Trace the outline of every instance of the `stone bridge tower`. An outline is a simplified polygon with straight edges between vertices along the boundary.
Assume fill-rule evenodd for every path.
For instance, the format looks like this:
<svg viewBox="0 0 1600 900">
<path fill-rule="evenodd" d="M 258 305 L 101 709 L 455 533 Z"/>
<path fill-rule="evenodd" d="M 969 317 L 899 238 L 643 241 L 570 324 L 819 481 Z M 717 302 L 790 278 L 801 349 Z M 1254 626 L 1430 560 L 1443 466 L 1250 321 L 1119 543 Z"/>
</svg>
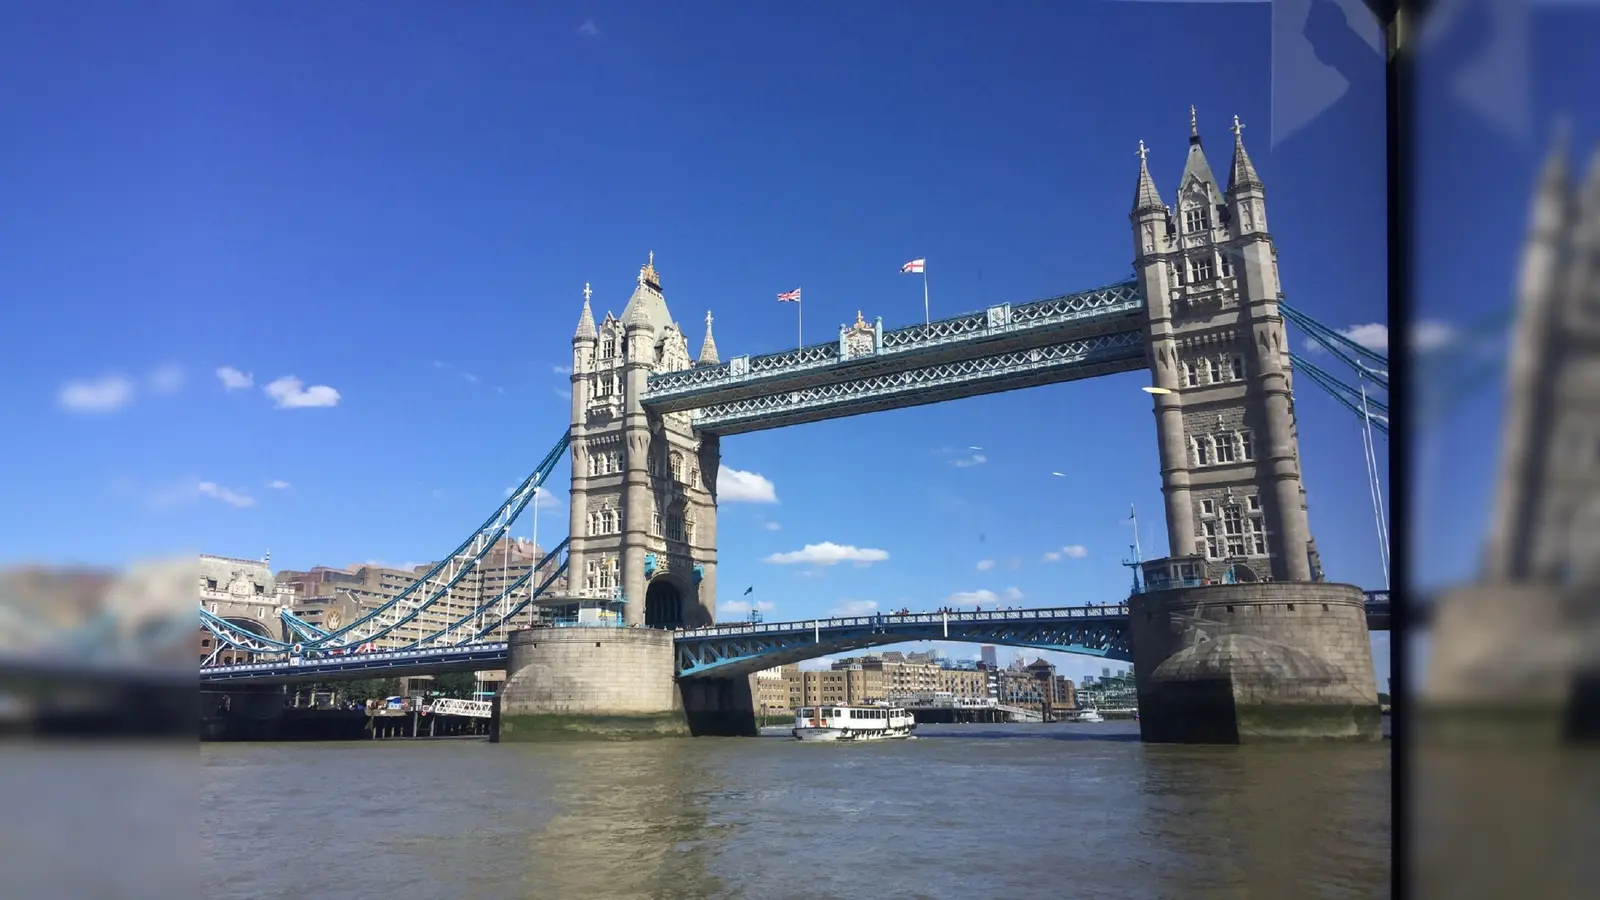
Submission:
<svg viewBox="0 0 1600 900">
<path fill-rule="evenodd" d="M 716 553 L 716 480 L 721 451 L 716 436 L 696 437 L 686 413 L 655 414 L 643 405 L 649 374 L 684 369 L 693 365 L 682 329 L 672 320 L 651 254 L 620 317 L 609 314 L 597 325 L 590 305 L 591 290 L 586 286 L 583 309 L 573 343 L 569 582 L 574 599 L 621 600 L 627 625 L 698 627 L 714 620 Z M 709 314 L 699 362 L 717 362 Z"/>
<path fill-rule="evenodd" d="M 1363 595 L 1354 585 L 1324 583 L 1309 523 L 1301 475 L 1287 336 L 1278 306 L 1281 294 L 1275 245 L 1267 226 L 1264 186 L 1244 146 L 1241 123 L 1234 117 L 1232 158 L 1226 190 L 1213 176 L 1191 106 L 1189 143 L 1174 210 L 1163 202 L 1149 171 L 1143 141 L 1132 213 L 1137 277 L 1148 307 L 1147 339 L 1170 556 L 1144 564 L 1145 591 L 1130 598 L 1130 631 L 1144 740 L 1220 742 L 1328 737 L 1376 741 L 1382 734 Z"/>
<path fill-rule="evenodd" d="M 1234 117 L 1234 143 L 1227 189 L 1220 188 L 1207 161 L 1192 107 L 1189 147 L 1177 193 L 1177 214 L 1164 204 L 1149 171 L 1143 141 L 1133 211 L 1137 278 L 1149 306 L 1148 342 L 1163 481 L 1170 561 L 1152 576 L 1216 582 L 1309 581 L 1322 579 L 1302 486 L 1287 337 L 1277 303 L 1281 296 L 1276 247 L 1267 228 L 1264 187 L 1243 144 L 1241 123 Z"/>
</svg>

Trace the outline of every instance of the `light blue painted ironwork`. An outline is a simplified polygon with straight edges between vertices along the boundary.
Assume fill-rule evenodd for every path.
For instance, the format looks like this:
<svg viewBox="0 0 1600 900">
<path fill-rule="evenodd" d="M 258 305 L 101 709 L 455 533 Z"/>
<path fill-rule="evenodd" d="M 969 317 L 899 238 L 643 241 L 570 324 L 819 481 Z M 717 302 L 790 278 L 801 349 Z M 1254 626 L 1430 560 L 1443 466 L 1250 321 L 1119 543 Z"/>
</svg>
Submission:
<svg viewBox="0 0 1600 900">
<path fill-rule="evenodd" d="M 849 650 L 910 641 L 944 640 L 1020 646 L 1130 661 L 1126 606 L 1108 606 L 971 612 L 889 614 L 776 623 L 745 623 L 715 626 L 680 632 L 675 639 L 678 675 L 682 678 L 738 675 Z"/>
<path fill-rule="evenodd" d="M 201 667 L 199 675 L 201 684 L 250 683 L 279 683 L 289 681 L 355 679 L 497 668 L 506 665 L 507 642 L 483 642 L 444 647 L 362 653 L 348 653 L 341 649 L 337 651 L 309 651 L 304 655 L 247 664 Z"/>
<path fill-rule="evenodd" d="M 1018 646 L 1131 661 L 1128 633 L 1128 608 L 1125 604 L 970 612 L 891 614 L 784 622 L 735 622 L 674 633 L 678 677 L 737 675 L 850 650 L 914 641 L 955 641 Z M 293 679 L 374 677 L 372 673 L 466 671 L 505 665 L 506 643 L 478 640 L 455 645 L 356 653 L 347 648 L 303 649 L 300 654 L 233 666 L 204 666 L 199 669 L 201 681 L 281 681 Z M 1372 630 L 1388 630 L 1390 604 L 1389 591 L 1366 591 L 1367 616 Z M 556 621 L 560 627 L 623 627 L 617 619 L 580 623 L 570 618 Z"/>
<path fill-rule="evenodd" d="M 550 452 L 484 523 L 451 554 L 393 598 L 341 628 L 330 632 L 299 619 L 286 610 L 279 614 L 286 627 L 287 639 L 266 637 L 200 609 L 201 624 L 224 645 L 258 654 L 291 654 L 295 649 L 351 647 L 383 638 L 412 621 L 435 604 L 447 600 L 454 588 L 506 534 L 564 455 L 570 443 L 570 433 L 565 431 Z M 495 616 L 497 607 L 513 598 L 516 611 L 521 612 L 555 581 L 555 574 L 525 598 L 517 596 L 536 568 L 447 628 L 413 642 L 417 646 L 438 642 L 463 643 L 472 640 L 467 634 L 481 635 L 486 629 L 464 627 L 474 620 L 481 622 Z M 544 566 L 566 551 L 566 541 L 539 563 Z M 509 614 L 498 616 L 499 623 L 509 618 Z M 564 570 L 564 560 L 556 573 Z"/>
<path fill-rule="evenodd" d="M 882 370 L 900 371 L 919 366 L 918 356 L 959 356 L 935 352 L 985 341 L 1038 344 L 1063 331 L 1073 336 L 1093 333 L 1095 325 L 1131 318 L 1131 323 L 1116 330 L 1138 330 L 1145 304 L 1135 282 L 1129 281 L 1016 306 L 1005 304 L 979 312 L 884 332 L 879 319 L 873 324 L 873 346 L 870 352 L 849 357 L 843 327 L 837 341 L 755 357 L 741 356 L 722 363 L 651 375 L 644 403 L 665 412 L 698 407 L 704 404 L 806 384 L 818 385 Z"/>
<path fill-rule="evenodd" d="M 696 408 L 690 417 L 695 429 L 722 434 L 735 434 L 741 432 L 893 408 L 903 408 L 967 396 L 1137 369 L 1146 365 L 1143 332 L 1136 330 L 1087 338 L 902 371 L 716 403 Z"/>
</svg>

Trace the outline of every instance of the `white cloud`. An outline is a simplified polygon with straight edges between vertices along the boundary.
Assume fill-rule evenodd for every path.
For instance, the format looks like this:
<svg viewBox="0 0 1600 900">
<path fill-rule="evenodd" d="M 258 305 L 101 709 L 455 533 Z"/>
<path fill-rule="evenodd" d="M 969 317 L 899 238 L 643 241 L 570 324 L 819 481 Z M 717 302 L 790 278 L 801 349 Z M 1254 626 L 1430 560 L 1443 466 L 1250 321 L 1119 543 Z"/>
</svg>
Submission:
<svg viewBox="0 0 1600 900">
<path fill-rule="evenodd" d="M 973 452 L 952 460 L 952 465 L 959 468 L 965 468 L 979 466 L 987 462 L 987 457 L 981 452 Z M 982 448 L 970 448 L 975 451 Z"/>
<path fill-rule="evenodd" d="M 464 379 L 470 383 L 476 384 L 480 381 L 479 377 L 472 373 L 468 372 L 462 372 L 461 374 Z"/>
<path fill-rule="evenodd" d="M 1060 552 L 1050 551 L 1043 554 L 1042 561 L 1047 562 L 1052 562 L 1059 561 L 1061 557 Z"/>
<path fill-rule="evenodd" d="M 1087 554 L 1087 549 L 1082 545 L 1069 545 L 1062 548 L 1061 552 L 1064 557 L 1076 559 L 1084 558 Z"/>
<path fill-rule="evenodd" d="M 1379 323 L 1370 323 L 1351 326 L 1339 330 L 1339 334 L 1351 341 L 1372 350 L 1384 353 L 1388 351 L 1388 331 L 1386 325 Z M 1306 338 L 1305 343 L 1306 350 L 1313 353 L 1326 352 L 1321 344 L 1311 338 Z"/>
<path fill-rule="evenodd" d="M 289 482 L 282 480 L 274 480 L 269 482 L 267 486 L 271 489 L 278 490 L 290 489 L 291 485 Z"/>
<path fill-rule="evenodd" d="M 724 467 L 718 469 L 717 484 L 717 500 L 722 503 L 775 503 L 779 502 L 772 482 L 760 474 Z"/>
<path fill-rule="evenodd" d="M 587 37 L 598 37 L 602 32 L 593 18 L 590 18 L 583 21 L 577 28 L 578 33 Z"/>
<path fill-rule="evenodd" d="M 1449 324 L 1435 320 L 1424 320 L 1416 323 L 1412 331 L 1412 343 L 1414 352 L 1425 353 L 1439 349 L 1452 343 L 1456 337 L 1454 328 Z"/>
<path fill-rule="evenodd" d="M 999 595 L 989 589 L 983 589 L 953 593 L 946 598 L 945 603 L 958 609 L 964 606 L 970 606 L 997 605 L 1001 602 L 1014 602 L 1022 599 L 1024 595 L 1022 591 L 1015 587 L 1008 587 Z"/>
<path fill-rule="evenodd" d="M 871 614 L 878 608 L 875 600 L 859 600 L 845 599 L 839 601 L 829 612 L 829 616 L 862 616 Z"/>
<path fill-rule="evenodd" d="M 336 406 L 340 399 L 340 393 L 328 385 L 315 385 L 308 387 L 295 375 L 285 375 L 264 386 L 264 392 L 275 400 L 278 409 L 330 407 Z"/>
<path fill-rule="evenodd" d="M 529 505 L 539 510 L 559 508 L 561 501 L 548 489 L 541 486 L 535 489 L 535 498 Z M 503 495 L 508 498 L 515 492 L 515 487 L 508 487 L 504 489 Z"/>
<path fill-rule="evenodd" d="M 253 375 L 239 370 L 231 366 L 223 366 L 216 369 L 216 374 L 225 390 L 233 390 L 246 389 L 253 386 Z"/>
<path fill-rule="evenodd" d="M 808 544 L 801 550 L 769 555 L 763 561 L 774 564 L 810 564 L 828 566 L 847 561 L 865 564 L 883 561 L 889 558 L 888 552 L 880 549 L 863 548 L 847 545 L 839 545 L 832 542 L 824 542 L 816 544 Z"/>
<path fill-rule="evenodd" d="M 718 617 L 731 616 L 747 616 L 753 607 L 750 602 L 740 599 L 718 601 L 717 612 Z M 775 606 L 769 601 L 757 601 L 753 604 L 755 609 L 764 612 L 772 610 Z"/>
<path fill-rule="evenodd" d="M 209 481 L 201 481 L 196 487 L 197 491 L 202 495 L 236 507 L 249 507 L 255 503 L 254 499 L 247 495 L 229 490 Z"/>
<path fill-rule="evenodd" d="M 772 521 L 764 521 L 761 526 L 765 531 L 779 531 L 782 527 L 780 523 Z"/>
<path fill-rule="evenodd" d="M 573 371 L 571 366 L 552 365 L 552 370 L 553 374 L 562 375 L 571 375 Z"/>
<path fill-rule="evenodd" d="M 99 379 L 69 382 L 60 389 L 58 400 L 63 408 L 77 412 L 106 412 L 122 407 L 132 400 L 134 393 L 134 386 L 131 380 L 121 375 L 110 375 Z"/>
<path fill-rule="evenodd" d="M 985 559 L 979 561 L 976 565 L 976 571 L 987 571 L 991 569 L 995 566 L 995 561 L 991 559 Z"/>
<path fill-rule="evenodd" d="M 175 364 L 170 364 L 159 367 L 149 375 L 149 384 L 152 391 L 159 393 L 172 393 L 180 389 L 184 381 L 185 374 L 182 368 Z"/>
</svg>

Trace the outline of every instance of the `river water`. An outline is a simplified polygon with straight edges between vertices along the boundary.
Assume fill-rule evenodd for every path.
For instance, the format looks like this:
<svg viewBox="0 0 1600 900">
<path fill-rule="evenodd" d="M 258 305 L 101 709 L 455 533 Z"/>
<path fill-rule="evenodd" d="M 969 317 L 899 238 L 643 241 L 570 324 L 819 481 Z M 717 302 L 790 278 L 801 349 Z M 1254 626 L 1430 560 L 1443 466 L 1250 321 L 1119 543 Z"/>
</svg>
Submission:
<svg viewBox="0 0 1600 900">
<path fill-rule="evenodd" d="M 525 898 L 871 898 L 960 898 L 964 900 L 1059 898 L 1373 898 L 1390 896 L 1390 755 L 1388 742 L 1370 745 L 1203 747 L 1140 744 L 1135 722 L 1095 724 L 926 726 L 917 740 L 854 745 L 803 744 L 786 738 L 657 740 L 628 743 L 489 744 L 481 740 L 201 745 L 201 896 L 239 900 Z"/>
</svg>

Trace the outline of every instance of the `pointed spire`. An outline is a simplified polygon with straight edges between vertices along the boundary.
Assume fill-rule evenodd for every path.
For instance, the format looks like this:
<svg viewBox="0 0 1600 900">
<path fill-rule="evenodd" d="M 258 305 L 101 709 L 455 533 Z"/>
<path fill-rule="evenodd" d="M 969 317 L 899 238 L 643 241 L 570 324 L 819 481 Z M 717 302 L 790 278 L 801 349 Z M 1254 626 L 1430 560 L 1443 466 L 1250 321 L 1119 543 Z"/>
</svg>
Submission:
<svg viewBox="0 0 1600 900">
<path fill-rule="evenodd" d="M 1197 180 L 1203 184 L 1209 197 L 1208 202 L 1221 202 L 1222 192 L 1214 176 L 1204 153 L 1198 130 L 1196 109 L 1191 104 L 1190 113 L 1190 137 L 1186 160 L 1179 185 L 1179 202 L 1183 202 L 1185 193 L 1190 190 L 1192 182 Z"/>
<path fill-rule="evenodd" d="M 1245 127 L 1238 116 L 1234 115 L 1232 131 L 1235 137 L 1234 150 L 1229 182 L 1227 190 L 1231 192 L 1246 187 L 1263 187 L 1242 141 L 1242 132 Z"/>
<path fill-rule="evenodd" d="M 713 335 L 712 327 L 713 317 L 709 310 L 705 316 L 706 331 L 697 362 L 703 365 L 720 363 Z"/>
<path fill-rule="evenodd" d="M 1139 143 L 1138 153 L 1140 160 L 1140 166 L 1133 211 L 1136 215 L 1143 212 L 1160 211 L 1165 209 L 1147 166 L 1147 157 L 1148 151 L 1142 138 Z"/>
<path fill-rule="evenodd" d="M 586 282 L 584 290 L 584 302 L 578 326 L 574 338 L 581 338 L 594 339 L 598 337 L 590 303 L 592 291 L 590 285 Z"/>
</svg>

